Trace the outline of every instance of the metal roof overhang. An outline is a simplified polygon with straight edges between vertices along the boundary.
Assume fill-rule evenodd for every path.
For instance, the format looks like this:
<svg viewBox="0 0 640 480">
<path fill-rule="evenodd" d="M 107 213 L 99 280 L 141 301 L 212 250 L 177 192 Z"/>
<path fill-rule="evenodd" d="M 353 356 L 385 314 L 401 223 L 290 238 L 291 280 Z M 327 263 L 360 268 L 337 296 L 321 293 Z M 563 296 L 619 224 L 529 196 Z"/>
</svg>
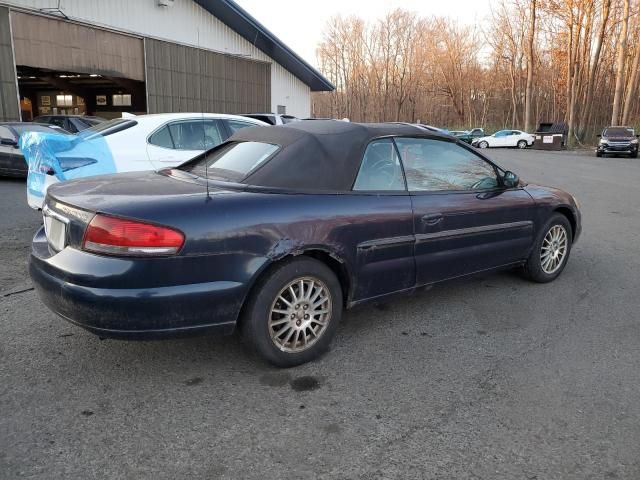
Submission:
<svg viewBox="0 0 640 480">
<path fill-rule="evenodd" d="M 335 89 L 334 85 L 330 82 L 319 72 L 306 62 L 247 12 L 232 0 L 193 0 L 198 4 L 263 52 L 292 73 L 303 82 L 310 87 L 311 91 L 331 91 Z"/>
</svg>

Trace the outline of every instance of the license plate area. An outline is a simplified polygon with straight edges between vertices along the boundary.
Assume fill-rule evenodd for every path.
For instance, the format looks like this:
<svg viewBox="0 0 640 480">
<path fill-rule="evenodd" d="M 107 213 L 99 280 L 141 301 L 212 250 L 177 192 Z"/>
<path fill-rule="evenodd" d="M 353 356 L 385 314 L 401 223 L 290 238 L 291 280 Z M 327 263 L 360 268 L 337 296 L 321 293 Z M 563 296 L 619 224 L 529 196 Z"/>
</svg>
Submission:
<svg viewBox="0 0 640 480">
<path fill-rule="evenodd" d="M 65 248 L 67 241 L 67 235 L 68 219 L 51 210 L 45 206 L 43 210 L 43 218 L 45 231 L 47 239 L 49 245 L 54 251 L 58 252 Z"/>
</svg>

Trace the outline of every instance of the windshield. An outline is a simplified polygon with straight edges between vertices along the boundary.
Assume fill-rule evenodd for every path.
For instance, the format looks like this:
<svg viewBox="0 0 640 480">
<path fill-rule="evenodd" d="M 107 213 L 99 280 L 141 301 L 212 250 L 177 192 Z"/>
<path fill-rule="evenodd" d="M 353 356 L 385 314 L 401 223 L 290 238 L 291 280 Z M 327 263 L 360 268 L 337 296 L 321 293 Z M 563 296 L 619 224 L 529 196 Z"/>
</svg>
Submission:
<svg viewBox="0 0 640 480">
<path fill-rule="evenodd" d="M 258 142 L 231 142 L 212 149 L 200 158 L 181 167 L 182 170 L 190 172 L 201 177 L 215 178 L 235 182 L 239 182 L 248 176 L 248 174 L 264 163 L 267 159 L 280 148 L 276 145 Z"/>
<path fill-rule="evenodd" d="M 25 132 L 35 132 L 58 133 L 63 133 L 61 134 L 68 133 L 60 128 L 42 125 L 31 124 L 26 122 L 21 125 L 12 125 L 12 128 L 20 135 Z"/>
<path fill-rule="evenodd" d="M 81 117 L 80 120 L 91 126 L 95 126 L 105 122 L 104 120 L 98 118 L 86 117 Z"/>
<path fill-rule="evenodd" d="M 82 132 L 85 135 L 96 133 L 102 134 L 102 136 L 107 136 L 112 134 L 129 128 L 138 124 L 135 120 L 119 118 L 111 120 L 98 123 L 88 128 Z"/>
<path fill-rule="evenodd" d="M 614 128 L 608 128 L 603 132 L 603 136 L 610 137 L 629 137 L 634 136 L 634 130 L 631 128 L 627 128 L 618 127 Z"/>
</svg>

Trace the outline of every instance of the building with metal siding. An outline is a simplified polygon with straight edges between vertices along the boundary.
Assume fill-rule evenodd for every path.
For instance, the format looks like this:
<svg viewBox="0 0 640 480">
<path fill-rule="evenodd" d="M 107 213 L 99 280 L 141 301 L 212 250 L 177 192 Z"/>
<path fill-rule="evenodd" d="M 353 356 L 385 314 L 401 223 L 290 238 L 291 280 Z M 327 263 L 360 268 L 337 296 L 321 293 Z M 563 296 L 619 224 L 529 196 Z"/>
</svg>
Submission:
<svg viewBox="0 0 640 480">
<path fill-rule="evenodd" d="M 259 110 L 281 111 L 301 117 L 310 116 L 310 92 L 334 89 L 327 80 L 231 0 L 42 0 L 0 0 L 0 22 L 3 21 L 2 6 L 8 7 L 8 19 L 20 35 L 9 39 L 9 45 L 0 38 L 0 56 L 17 55 L 13 66 L 20 97 L 34 104 L 33 111 L 42 114 L 48 108 L 74 114 L 79 106 L 83 113 L 106 114 L 120 110 L 159 112 L 197 110 L 237 113 Z M 55 22 L 47 27 L 47 36 L 57 45 L 78 42 L 71 50 L 42 58 L 44 48 L 38 48 L 39 34 L 44 20 Z M 55 105 L 56 99 L 63 90 L 74 90 L 73 105 L 67 108 Z M 12 97 L 6 77 L 11 74 L 9 67 L 0 69 L 4 97 Z M 0 106 L 0 118 L 13 119 L 15 109 Z M 114 96 L 123 93 L 130 96 L 130 105 L 116 104 Z M 127 61 L 117 61 L 117 50 L 126 48 Z M 143 59 L 136 54 L 138 41 L 142 45 Z M 137 73 L 141 68 L 144 73 L 143 81 Z M 100 31 L 93 36 L 87 29 Z"/>
</svg>

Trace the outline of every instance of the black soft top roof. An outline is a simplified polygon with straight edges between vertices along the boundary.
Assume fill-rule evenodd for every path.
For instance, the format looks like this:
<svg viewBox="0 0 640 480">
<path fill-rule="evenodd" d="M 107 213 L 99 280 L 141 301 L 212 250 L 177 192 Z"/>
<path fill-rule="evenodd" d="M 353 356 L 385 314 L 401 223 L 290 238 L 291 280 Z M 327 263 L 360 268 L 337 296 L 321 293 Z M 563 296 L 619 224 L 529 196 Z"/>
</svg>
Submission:
<svg viewBox="0 0 640 480">
<path fill-rule="evenodd" d="M 251 141 L 278 144 L 281 148 L 272 158 L 257 170 L 244 179 L 243 183 L 261 186 L 302 190 L 347 191 L 351 189 L 359 168 L 367 144 L 374 139 L 387 136 L 417 136 L 451 138 L 432 132 L 428 132 L 418 126 L 403 124 L 363 124 L 331 120 L 324 121 L 302 121 L 280 126 L 260 126 L 240 129 L 228 141 Z"/>
</svg>

